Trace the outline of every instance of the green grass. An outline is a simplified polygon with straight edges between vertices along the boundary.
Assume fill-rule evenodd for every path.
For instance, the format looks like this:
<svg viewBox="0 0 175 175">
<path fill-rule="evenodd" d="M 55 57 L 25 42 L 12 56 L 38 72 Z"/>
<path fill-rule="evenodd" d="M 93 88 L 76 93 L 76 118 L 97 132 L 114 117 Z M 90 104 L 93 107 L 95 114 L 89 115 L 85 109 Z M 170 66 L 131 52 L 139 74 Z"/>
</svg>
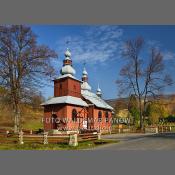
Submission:
<svg viewBox="0 0 175 175">
<path fill-rule="evenodd" d="M 107 144 L 116 143 L 119 141 L 109 140 L 99 140 L 95 141 L 90 141 L 80 142 L 77 147 L 70 146 L 66 144 L 49 144 L 45 145 L 41 144 L 34 144 L 36 143 L 20 145 L 18 144 L 0 144 L 0 150 L 76 150 L 91 149 L 96 147 L 97 146 Z"/>
<path fill-rule="evenodd" d="M 36 121 L 32 120 L 28 120 L 30 121 L 24 123 L 23 125 L 22 123 L 22 128 L 30 130 L 37 130 L 43 128 L 43 122 L 42 124 L 41 120 L 34 120 Z"/>
<path fill-rule="evenodd" d="M 175 127 L 172 127 L 171 130 L 171 132 L 175 132 Z"/>
</svg>

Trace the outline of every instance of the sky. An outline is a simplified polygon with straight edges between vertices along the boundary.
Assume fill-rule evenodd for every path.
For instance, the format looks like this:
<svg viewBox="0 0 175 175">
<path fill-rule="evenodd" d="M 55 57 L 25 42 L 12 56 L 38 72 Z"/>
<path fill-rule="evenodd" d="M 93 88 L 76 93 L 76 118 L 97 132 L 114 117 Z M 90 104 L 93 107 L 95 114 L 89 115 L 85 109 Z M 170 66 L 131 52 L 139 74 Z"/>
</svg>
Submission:
<svg viewBox="0 0 175 175">
<path fill-rule="evenodd" d="M 121 55 L 123 47 L 124 42 L 129 39 L 134 39 L 139 36 L 143 37 L 145 41 L 145 45 L 149 47 L 148 48 L 154 45 L 155 46 L 162 51 L 164 58 L 165 65 L 167 66 L 167 70 L 173 77 L 175 65 L 172 64 L 172 60 L 175 60 L 175 26 L 162 26 L 154 25 L 156 26 L 142 25 L 143 26 L 135 25 L 35 25 L 31 26 L 33 31 L 37 36 L 37 40 L 39 44 L 44 44 L 55 50 L 58 54 L 58 58 L 53 61 L 53 64 L 59 77 L 59 72 L 62 66 L 62 62 L 64 58 L 64 53 L 67 47 L 71 50 L 73 65 L 76 71 L 75 77 L 81 79 L 83 66 L 85 62 L 87 73 L 88 71 L 89 83 L 92 87 L 92 91 L 96 91 L 98 84 L 99 84 L 103 94 L 103 99 L 112 99 L 117 98 L 118 94 L 118 88 L 117 90 L 116 80 L 119 79 L 119 73 L 124 61 Z M 45 86 L 41 91 L 46 98 L 53 96 L 53 82 L 47 82 L 48 86 Z M 166 88 L 164 92 L 168 94 L 175 93 L 174 87 Z M 148 53 L 145 51 L 145 58 Z M 67 40 L 69 42 L 67 45 Z"/>
</svg>

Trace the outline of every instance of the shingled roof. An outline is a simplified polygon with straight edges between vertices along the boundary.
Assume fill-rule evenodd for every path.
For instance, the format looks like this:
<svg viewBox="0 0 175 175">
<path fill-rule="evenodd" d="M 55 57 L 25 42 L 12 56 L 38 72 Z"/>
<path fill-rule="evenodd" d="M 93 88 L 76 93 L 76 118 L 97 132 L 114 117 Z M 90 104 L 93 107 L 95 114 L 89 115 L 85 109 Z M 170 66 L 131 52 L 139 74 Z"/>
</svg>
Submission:
<svg viewBox="0 0 175 175">
<path fill-rule="evenodd" d="M 87 107 L 88 105 L 87 103 L 80 98 L 75 97 L 71 96 L 62 96 L 60 97 L 54 97 L 47 101 L 41 104 L 42 106 L 56 104 L 71 104 L 80 106 L 84 106 Z"/>
<path fill-rule="evenodd" d="M 106 109 L 113 110 L 113 108 L 106 103 L 103 99 L 99 97 L 94 93 L 90 91 L 86 90 L 82 90 L 81 92 L 83 97 L 87 100 L 89 101 L 97 107 Z"/>
</svg>

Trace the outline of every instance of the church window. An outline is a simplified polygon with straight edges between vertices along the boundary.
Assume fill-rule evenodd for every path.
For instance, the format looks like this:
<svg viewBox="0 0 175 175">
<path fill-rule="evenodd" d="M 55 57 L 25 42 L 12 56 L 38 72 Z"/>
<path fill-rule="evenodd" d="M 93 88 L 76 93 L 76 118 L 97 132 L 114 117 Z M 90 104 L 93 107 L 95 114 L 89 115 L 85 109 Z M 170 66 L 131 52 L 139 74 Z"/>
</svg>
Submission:
<svg viewBox="0 0 175 175">
<path fill-rule="evenodd" d="M 106 122 L 109 122 L 109 115 L 107 110 L 105 113 Z"/>
<path fill-rule="evenodd" d="M 101 122 L 102 120 L 102 112 L 100 110 L 98 113 L 98 122 Z"/>
</svg>

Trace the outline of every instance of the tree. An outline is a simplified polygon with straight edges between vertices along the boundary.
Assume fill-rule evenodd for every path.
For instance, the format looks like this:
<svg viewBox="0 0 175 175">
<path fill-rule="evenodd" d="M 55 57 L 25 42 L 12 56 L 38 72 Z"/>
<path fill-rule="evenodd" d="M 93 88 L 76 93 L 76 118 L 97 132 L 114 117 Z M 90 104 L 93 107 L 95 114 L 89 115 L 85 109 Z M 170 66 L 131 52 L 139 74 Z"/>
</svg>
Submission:
<svg viewBox="0 0 175 175">
<path fill-rule="evenodd" d="M 128 105 L 128 109 L 130 113 L 133 118 L 133 123 L 136 125 L 138 123 L 139 119 L 139 112 L 137 98 L 136 99 L 135 95 L 132 94 L 129 99 Z"/>
<path fill-rule="evenodd" d="M 160 117 L 162 117 L 161 114 L 161 106 L 159 104 L 152 102 L 154 103 L 149 103 L 147 106 L 146 111 L 147 117 L 148 115 L 149 123 L 152 124 L 157 124 L 159 120 Z"/>
<path fill-rule="evenodd" d="M 50 76 L 54 74 L 54 70 L 51 64 L 51 58 L 56 58 L 57 56 L 54 50 L 51 49 L 44 45 L 39 45 L 37 42 L 37 37 L 32 31 L 30 27 L 22 25 L 8 25 L 6 26 L 0 26 L 0 85 L 8 90 L 9 95 L 13 106 L 14 114 L 14 120 L 15 124 L 14 128 L 15 132 L 19 131 L 20 123 L 20 102 L 27 100 L 30 96 L 30 92 L 34 91 L 43 83 L 46 78 L 48 79 Z"/>
<path fill-rule="evenodd" d="M 115 103 L 115 112 L 116 114 L 120 112 L 120 110 L 127 109 L 127 104 L 126 100 L 122 99 L 117 99 Z"/>
<path fill-rule="evenodd" d="M 172 84 L 172 81 L 170 76 L 164 72 L 164 67 L 163 56 L 160 51 L 156 49 L 153 47 L 149 50 L 150 52 L 149 56 L 146 58 L 143 57 L 144 42 L 143 38 L 139 37 L 134 40 L 130 40 L 126 41 L 123 53 L 123 57 L 126 62 L 126 64 L 121 68 L 120 73 L 121 79 L 117 80 L 117 82 L 119 89 L 119 93 L 122 94 L 134 94 L 138 101 L 138 105 L 140 122 L 140 128 L 143 129 L 143 125 L 145 117 L 143 114 L 144 114 L 145 109 L 147 102 L 151 100 L 151 98 L 148 99 L 148 97 L 156 98 L 157 94 L 167 86 Z"/>
<path fill-rule="evenodd" d="M 41 93 L 37 94 L 35 94 L 31 96 L 30 103 L 34 111 L 35 110 L 41 109 L 41 108 L 40 104 L 44 102 L 45 100 Z"/>
</svg>

